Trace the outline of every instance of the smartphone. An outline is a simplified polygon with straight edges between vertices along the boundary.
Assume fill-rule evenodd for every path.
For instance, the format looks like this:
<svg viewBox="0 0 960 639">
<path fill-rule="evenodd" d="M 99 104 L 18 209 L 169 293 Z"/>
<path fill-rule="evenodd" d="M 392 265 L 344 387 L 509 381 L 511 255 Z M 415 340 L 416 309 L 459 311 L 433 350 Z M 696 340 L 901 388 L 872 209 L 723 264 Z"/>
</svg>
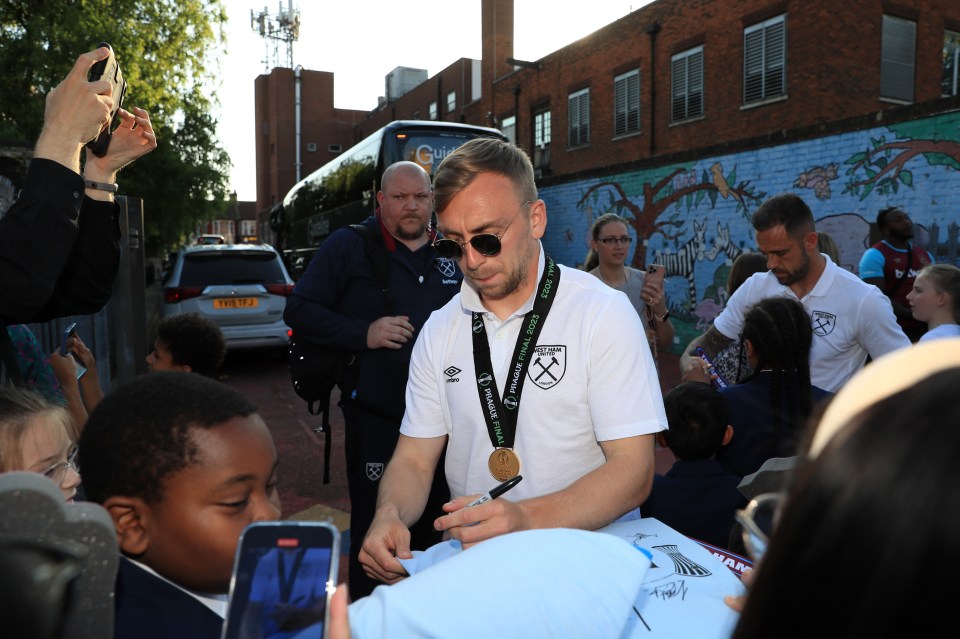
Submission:
<svg viewBox="0 0 960 639">
<path fill-rule="evenodd" d="M 655 283 L 659 283 L 662 288 L 665 275 L 665 270 L 662 265 L 654 264 L 648 265 L 645 277 L 650 281 Z"/>
<path fill-rule="evenodd" d="M 255 522 L 246 527 L 240 537 L 232 574 L 227 614 L 221 639 L 256 639 L 276 636 L 321 639 L 327 637 L 329 602 L 336 586 L 340 548 L 340 532 L 329 522 L 284 521 L 280 522 Z"/>
<path fill-rule="evenodd" d="M 59 351 L 61 356 L 66 357 L 68 354 L 72 356 L 76 366 L 76 373 L 77 379 L 81 378 L 87 371 L 87 368 L 83 365 L 75 354 L 68 350 L 68 342 L 70 337 L 76 333 L 76 321 L 68 325 L 64 330 L 62 336 Z"/>
<path fill-rule="evenodd" d="M 91 68 L 88 75 L 88 81 L 108 80 L 112 85 L 113 107 L 110 114 L 110 121 L 103 128 L 95 139 L 85 144 L 96 157 L 102 157 L 107 153 L 112 136 L 113 131 L 119 123 L 117 113 L 122 105 L 126 89 L 126 83 L 110 43 L 102 42 L 98 46 L 108 48 L 110 52 L 106 58 L 95 63 Z"/>
<path fill-rule="evenodd" d="M 716 378 L 712 378 L 712 382 L 717 389 L 724 388 L 728 386 L 727 382 L 717 370 L 709 357 L 703 349 L 698 346 L 695 351 L 699 357 L 709 365 L 707 371 L 711 376 L 716 374 Z"/>
</svg>

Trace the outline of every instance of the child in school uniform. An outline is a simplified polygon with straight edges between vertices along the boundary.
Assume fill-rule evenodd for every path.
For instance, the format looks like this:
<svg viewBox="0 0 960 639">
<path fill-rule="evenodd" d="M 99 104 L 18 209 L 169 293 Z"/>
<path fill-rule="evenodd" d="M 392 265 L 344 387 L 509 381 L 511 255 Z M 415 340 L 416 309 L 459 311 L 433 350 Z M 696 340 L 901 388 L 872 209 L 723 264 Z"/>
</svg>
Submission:
<svg viewBox="0 0 960 639">
<path fill-rule="evenodd" d="M 241 531 L 251 522 L 279 519 L 281 510 L 277 490 L 277 453 L 271 434 L 254 407 L 241 393 L 215 380 L 183 372 L 153 372 L 136 378 L 109 393 L 92 413 L 78 445 L 87 498 L 102 505 L 113 519 L 122 556 L 116 587 L 115 639 L 219 639 L 224 618 L 234 558 Z"/>
<path fill-rule="evenodd" d="M 746 506 L 748 499 L 737 489 L 742 477 L 728 471 L 715 459 L 717 452 L 734 438 L 734 429 L 729 423 L 729 409 L 724 399 L 712 385 L 699 382 L 683 382 L 672 389 L 663 397 L 669 429 L 657 434 L 658 443 L 672 451 L 677 460 L 664 475 L 655 475 L 651 494 L 641 506 L 641 517 L 653 517 L 688 537 L 722 548 L 728 548 L 736 510 Z"/>
</svg>

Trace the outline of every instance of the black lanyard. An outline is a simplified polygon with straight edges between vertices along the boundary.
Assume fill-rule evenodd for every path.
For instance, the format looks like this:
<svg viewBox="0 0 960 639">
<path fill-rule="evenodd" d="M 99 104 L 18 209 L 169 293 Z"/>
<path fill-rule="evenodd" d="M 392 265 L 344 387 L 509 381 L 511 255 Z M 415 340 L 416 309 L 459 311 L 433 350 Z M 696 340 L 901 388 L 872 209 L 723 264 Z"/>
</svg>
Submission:
<svg viewBox="0 0 960 639">
<path fill-rule="evenodd" d="M 518 336 L 508 380 L 502 400 L 498 389 L 490 356 L 490 349 L 481 313 L 474 312 L 472 318 L 474 359 L 479 397 L 491 442 L 495 448 L 513 448 L 521 393 L 530 357 L 547 315 L 555 297 L 560 277 L 560 269 L 550 257 L 546 257 L 545 269 L 538 285 L 539 291 L 531 311 L 524 316 L 524 326 Z"/>
<path fill-rule="evenodd" d="M 288 576 L 285 565 L 285 551 L 278 548 L 278 557 L 277 562 L 279 585 L 279 594 L 281 603 L 289 603 L 292 595 L 297 575 L 303 561 L 306 549 L 302 548 L 295 551 L 295 560 Z"/>
</svg>

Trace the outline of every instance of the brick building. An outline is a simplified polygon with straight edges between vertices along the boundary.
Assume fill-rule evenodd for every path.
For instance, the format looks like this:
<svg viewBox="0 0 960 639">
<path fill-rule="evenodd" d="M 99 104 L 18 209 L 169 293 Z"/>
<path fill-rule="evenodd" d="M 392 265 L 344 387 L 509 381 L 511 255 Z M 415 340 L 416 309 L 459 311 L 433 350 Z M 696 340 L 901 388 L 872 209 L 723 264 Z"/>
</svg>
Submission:
<svg viewBox="0 0 960 639">
<path fill-rule="evenodd" d="M 391 98 L 368 113 L 333 108 L 333 74 L 303 70 L 301 83 L 295 82 L 294 70 L 279 68 L 256 80 L 258 208 L 261 212 L 277 202 L 296 181 L 295 86 L 301 86 L 300 178 L 391 120 L 402 119 L 437 119 L 500 127 L 535 158 L 543 176 L 557 178 L 625 163 L 651 161 L 676 154 L 691 154 L 724 145 L 765 145 L 796 135 L 816 135 L 836 122 L 860 116 L 876 116 L 905 105 L 923 104 L 935 108 L 945 95 L 957 95 L 957 80 L 944 77 L 949 70 L 956 74 L 956 51 L 960 44 L 960 4 L 952 0 L 906 0 L 897 3 L 872 0 L 838 3 L 827 0 L 658 0 L 533 63 L 513 60 L 513 0 L 483 0 L 483 60 L 460 59 L 402 96 Z M 952 68 L 946 70 L 948 47 L 953 51 Z"/>
<path fill-rule="evenodd" d="M 259 76 L 255 81 L 255 114 L 257 125 L 255 150 L 257 173 L 257 210 L 261 215 L 282 200 L 287 191 L 298 181 L 326 163 L 358 141 L 356 127 L 368 114 L 363 111 L 333 108 L 334 74 L 327 72 L 298 69 L 274 68 L 270 74 Z"/>
<path fill-rule="evenodd" d="M 853 271 L 869 241 L 871 225 L 880 206 L 894 202 L 908 209 L 938 259 L 956 261 L 960 236 L 960 3 L 955 0 L 856 0 L 844 3 L 826 0 L 658 0 L 537 61 L 513 60 L 513 0 L 482 0 L 482 60 L 460 59 L 410 91 L 364 114 L 332 110 L 332 80 L 316 111 L 340 119 L 342 136 L 357 141 L 394 119 L 437 119 L 498 127 L 532 155 L 550 218 L 544 245 L 561 263 L 576 264 L 586 252 L 586 234 L 592 219 L 610 210 L 630 218 L 637 241 L 632 263 L 667 262 L 669 301 L 692 331 L 712 319 L 725 300 L 719 286 L 735 253 L 754 246 L 748 216 L 767 195 L 794 189 L 809 201 L 820 226 L 842 242 L 843 265 Z M 258 209 L 261 214 L 294 184 L 263 164 L 258 136 Z M 269 178 L 273 192 L 260 189 Z"/>
<path fill-rule="evenodd" d="M 188 238 L 188 243 L 194 243 L 199 236 L 205 234 L 222 235 L 227 243 L 256 243 L 260 241 L 257 231 L 257 224 L 256 203 L 249 201 L 238 201 L 236 192 L 233 192 L 227 201 L 223 211 L 216 218 L 206 221 L 196 222 L 192 236 Z"/>
</svg>

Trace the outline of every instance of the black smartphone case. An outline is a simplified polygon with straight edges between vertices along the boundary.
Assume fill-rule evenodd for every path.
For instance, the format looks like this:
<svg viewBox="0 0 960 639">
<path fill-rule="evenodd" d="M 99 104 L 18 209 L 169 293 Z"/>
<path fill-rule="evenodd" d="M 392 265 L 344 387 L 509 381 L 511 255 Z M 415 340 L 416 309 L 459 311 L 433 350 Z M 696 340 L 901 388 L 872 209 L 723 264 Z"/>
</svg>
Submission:
<svg viewBox="0 0 960 639">
<path fill-rule="evenodd" d="M 112 48 L 108 43 L 101 42 L 99 46 L 109 48 L 111 52 L 109 56 L 93 65 L 88 75 L 88 81 L 94 81 L 105 79 L 111 82 L 113 86 L 113 91 L 112 95 L 114 103 L 110 118 L 110 124 L 102 129 L 99 136 L 85 145 L 96 157 L 102 157 L 107 153 L 112 137 L 112 131 L 118 122 L 117 112 L 122 105 L 125 94 L 126 84 Z"/>
</svg>

